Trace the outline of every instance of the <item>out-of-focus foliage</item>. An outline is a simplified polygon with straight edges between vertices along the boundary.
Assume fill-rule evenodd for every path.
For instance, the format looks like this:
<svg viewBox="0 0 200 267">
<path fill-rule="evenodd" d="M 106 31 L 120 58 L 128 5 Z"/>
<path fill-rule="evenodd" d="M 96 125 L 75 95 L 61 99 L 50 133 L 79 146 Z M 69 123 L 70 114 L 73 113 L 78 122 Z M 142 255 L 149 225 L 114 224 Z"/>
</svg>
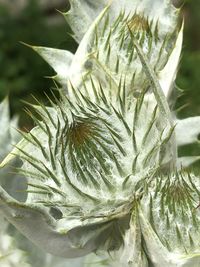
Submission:
<svg viewBox="0 0 200 267">
<path fill-rule="evenodd" d="M 199 11 L 200 9 L 200 1 L 186 0 L 183 6 L 185 23 L 184 38 L 184 43 L 182 52 L 182 56 L 180 65 L 180 69 L 176 82 L 177 86 L 181 89 L 181 95 L 178 99 L 176 107 L 181 110 L 177 113 L 179 118 L 185 118 L 189 116 L 196 116 L 200 115 L 200 31 L 199 33 L 200 17 Z M 200 148 L 200 144 L 197 140 L 197 142 L 191 145 L 182 146 L 179 150 L 180 156 L 186 154 L 191 156 L 195 156 L 199 154 Z M 194 170 L 196 170 L 199 174 L 199 160 L 194 166 Z"/>
<path fill-rule="evenodd" d="M 56 10 L 51 10 L 44 13 L 39 6 L 39 1 L 35 0 L 27 0 L 27 6 L 17 16 L 13 16 L 5 6 L 0 5 L 0 64 L 1 74 L 0 83 L 0 101 L 9 94 L 10 98 L 12 113 L 16 113 L 20 114 L 21 122 L 24 125 L 23 119 L 24 113 L 22 109 L 24 104 L 19 100 L 31 101 L 31 94 L 39 98 L 44 97 L 43 91 L 49 92 L 49 88 L 53 85 L 52 81 L 49 79 L 42 78 L 42 76 L 53 74 L 48 65 L 37 57 L 34 52 L 22 45 L 20 41 L 30 44 L 56 47 L 61 49 L 66 48 L 73 51 L 76 49 L 74 40 L 66 33 L 70 32 L 70 29 L 66 27 L 66 23 L 64 19 L 59 22 L 48 25 L 49 20 L 51 24 L 51 12 L 56 14 Z M 61 17 L 58 13 L 59 19 Z"/>
<path fill-rule="evenodd" d="M 180 69 L 177 81 L 177 85 L 183 90 L 183 94 L 178 101 L 178 107 L 182 106 L 183 104 L 187 104 L 187 106 L 179 112 L 179 116 L 183 117 L 200 115 L 200 74 L 199 70 L 200 66 L 200 34 L 199 30 L 200 22 L 200 12 L 199 14 L 200 6 L 200 1 L 186 0 L 183 7 L 185 15 L 185 24 L 184 43 L 181 62 Z"/>
</svg>

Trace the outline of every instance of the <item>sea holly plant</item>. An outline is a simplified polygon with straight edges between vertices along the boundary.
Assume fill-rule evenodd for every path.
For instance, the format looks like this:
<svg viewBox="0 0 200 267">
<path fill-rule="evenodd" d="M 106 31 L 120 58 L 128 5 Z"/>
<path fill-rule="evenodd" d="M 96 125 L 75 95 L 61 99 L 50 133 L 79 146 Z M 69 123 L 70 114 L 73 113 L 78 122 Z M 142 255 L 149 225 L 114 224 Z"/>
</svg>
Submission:
<svg viewBox="0 0 200 267">
<path fill-rule="evenodd" d="M 85 266 L 117 266 L 138 267 L 199 266 L 200 262 L 199 239 L 199 205 L 200 187 L 199 178 L 186 168 L 199 157 L 179 158 L 177 151 L 178 146 L 196 141 L 200 129 L 190 129 L 186 138 L 182 133 L 185 128 L 199 121 L 198 117 L 181 121 L 176 119 L 169 106 L 171 91 L 173 89 L 182 46 L 183 23 L 179 17 L 180 11 L 174 7 L 171 1 L 130 0 L 96 1 L 71 1 L 71 10 L 63 14 L 71 26 L 79 46 L 74 56 L 70 52 L 44 47 L 33 47 L 53 68 L 57 73 L 54 77 L 58 84 L 60 97 L 56 98 L 53 93 L 50 108 L 38 101 L 30 115 L 35 120 L 35 127 L 28 133 L 22 133 L 22 139 L 1 163 L 1 168 L 16 157 L 20 158 L 22 165 L 19 172 L 27 178 L 27 201 L 18 201 L 7 193 L 4 189 L 0 188 L 1 211 L 10 223 L 38 246 L 50 253 L 65 258 L 85 257 Z"/>
</svg>

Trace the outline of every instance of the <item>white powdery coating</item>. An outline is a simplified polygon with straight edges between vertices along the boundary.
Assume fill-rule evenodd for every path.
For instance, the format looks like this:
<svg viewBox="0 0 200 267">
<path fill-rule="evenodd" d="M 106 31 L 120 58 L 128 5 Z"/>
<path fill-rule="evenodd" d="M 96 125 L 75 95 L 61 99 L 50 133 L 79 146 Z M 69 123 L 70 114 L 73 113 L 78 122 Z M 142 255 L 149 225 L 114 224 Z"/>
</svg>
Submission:
<svg viewBox="0 0 200 267">
<path fill-rule="evenodd" d="M 149 187 L 149 192 L 142 200 L 142 205 L 144 213 L 151 223 L 153 228 L 164 246 L 167 246 L 170 254 L 176 255 L 177 260 L 188 256 L 191 254 L 199 253 L 200 239 L 199 229 L 200 219 L 200 213 L 199 208 L 196 208 L 198 204 L 199 198 L 198 194 L 193 188 L 192 198 L 193 196 L 193 208 L 187 204 L 187 196 L 184 197 L 184 191 L 181 195 L 186 199 L 183 205 L 185 206 L 181 207 L 181 200 L 178 201 L 174 198 L 175 204 L 175 212 L 170 212 L 169 205 L 169 201 L 172 201 L 175 196 L 173 195 L 169 195 L 169 192 L 161 192 L 162 186 L 157 192 L 155 184 L 157 182 L 152 183 Z M 200 184 L 199 179 L 192 175 L 191 177 L 192 181 L 195 185 L 198 190 L 200 189 Z M 185 179 L 189 186 L 191 185 L 185 174 Z M 165 177 L 161 178 L 165 184 Z M 196 223 L 194 223 L 193 216 L 195 216 Z M 152 207 L 150 204 L 150 199 L 152 199 Z M 172 182 L 174 178 L 171 178 L 171 182 Z M 169 197 L 168 201 L 165 200 Z M 179 192 L 175 193 L 179 195 Z M 176 266 L 182 266 L 181 264 Z M 171 203 L 171 208 L 173 205 Z M 151 217 L 153 214 L 153 218 Z M 184 189 L 188 190 L 187 188 Z"/>
</svg>

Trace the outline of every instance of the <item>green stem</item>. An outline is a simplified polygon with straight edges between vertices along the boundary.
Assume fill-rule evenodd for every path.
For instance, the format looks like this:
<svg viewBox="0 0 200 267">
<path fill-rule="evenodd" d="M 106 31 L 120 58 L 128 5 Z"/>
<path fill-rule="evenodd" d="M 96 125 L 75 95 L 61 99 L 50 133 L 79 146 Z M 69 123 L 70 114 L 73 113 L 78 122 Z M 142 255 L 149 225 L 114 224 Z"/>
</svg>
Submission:
<svg viewBox="0 0 200 267">
<path fill-rule="evenodd" d="M 140 46 L 137 41 L 134 37 L 132 33 L 131 34 L 134 45 L 136 49 L 141 62 L 146 75 L 150 82 L 151 83 L 153 92 L 156 100 L 160 109 L 161 114 L 165 117 L 171 128 L 174 128 L 174 124 L 168 104 L 164 94 L 154 71 L 148 62 L 148 60 L 146 56 L 143 52 Z M 173 162 L 174 166 L 176 164 L 177 154 L 177 148 L 176 143 L 175 134 L 173 134 L 172 139 Z"/>
</svg>

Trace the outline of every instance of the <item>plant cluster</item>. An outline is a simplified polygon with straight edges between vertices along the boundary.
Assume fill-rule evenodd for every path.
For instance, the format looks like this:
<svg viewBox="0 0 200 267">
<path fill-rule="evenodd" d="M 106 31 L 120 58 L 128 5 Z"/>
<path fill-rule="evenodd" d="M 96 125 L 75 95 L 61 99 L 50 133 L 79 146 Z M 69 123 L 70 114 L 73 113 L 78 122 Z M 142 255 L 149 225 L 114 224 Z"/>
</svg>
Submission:
<svg viewBox="0 0 200 267">
<path fill-rule="evenodd" d="M 79 45 L 75 55 L 68 51 L 44 47 L 31 47 L 38 53 L 52 66 L 56 73 L 54 77 L 59 99 L 52 90 L 53 101 L 49 99 L 51 106 L 47 106 L 38 101 L 36 105 L 30 105 L 35 110 L 29 112 L 36 125 L 29 133 L 21 132 L 21 139 L 1 163 L 1 167 L 6 167 L 12 160 L 20 159 L 22 165 L 19 169 L 19 174 L 24 176 L 27 188 L 25 201 L 18 200 L 0 186 L 0 208 L 4 217 L 24 235 L 39 247 L 56 256 L 66 258 L 81 258 L 76 262 L 79 266 L 170 267 L 196 267 L 200 266 L 199 247 L 199 226 L 200 216 L 199 205 L 200 187 L 199 178 L 187 168 L 200 157 L 179 156 L 178 148 L 184 145 L 193 143 L 198 139 L 200 117 L 195 117 L 178 120 L 169 105 L 176 76 L 181 52 L 183 35 L 183 22 L 179 11 L 169 0 L 161 1 L 142 0 L 82 1 L 71 1 L 71 10 L 63 14 L 73 30 L 74 37 Z M 4 127 L 9 129 L 9 121 L 2 118 Z"/>
</svg>

